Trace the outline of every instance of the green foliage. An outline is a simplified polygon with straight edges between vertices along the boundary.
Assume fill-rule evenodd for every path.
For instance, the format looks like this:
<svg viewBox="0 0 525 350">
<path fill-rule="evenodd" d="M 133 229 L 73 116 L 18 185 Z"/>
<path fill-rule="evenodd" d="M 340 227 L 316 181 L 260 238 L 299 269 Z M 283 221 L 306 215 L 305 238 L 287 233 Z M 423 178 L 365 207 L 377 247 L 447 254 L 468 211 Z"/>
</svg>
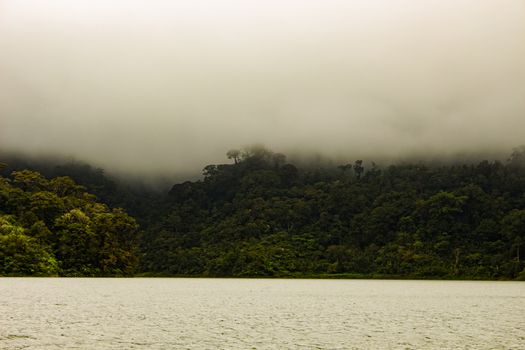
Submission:
<svg viewBox="0 0 525 350">
<path fill-rule="evenodd" d="M 59 177 L 48 180 L 37 172 L 26 170 L 13 172 L 10 179 L 0 177 L 0 275 L 72 275 L 76 276 L 115 275 L 132 275 L 138 263 L 137 245 L 138 224 L 121 209 L 110 209 L 105 205 L 95 202 L 95 198 L 68 177 Z"/>
<path fill-rule="evenodd" d="M 150 191 L 139 186 L 128 186 L 110 179 L 100 170 L 81 164 L 41 168 L 54 177 L 49 179 L 36 172 L 19 167 L 10 178 L 0 177 L 0 255 L 1 275 L 48 275 L 97 276 L 132 275 L 138 267 L 141 273 L 187 276 L 367 276 L 433 278 L 525 279 L 525 172 L 523 147 L 515 149 L 507 163 L 483 161 L 477 164 L 430 166 L 419 163 L 395 165 L 382 168 L 361 160 L 337 166 L 307 166 L 303 168 L 287 162 L 285 156 L 259 147 L 231 151 L 226 154 L 231 164 L 212 164 L 204 167 L 202 180 L 175 184 L 167 194 Z M 115 206 L 124 207 L 137 218 L 144 231 L 140 236 L 137 221 Z M 10 160 L 5 172 L 12 170 L 14 161 Z"/>
<path fill-rule="evenodd" d="M 141 243 L 143 271 L 177 275 L 233 276 L 285 276 L 325 274 L 372 274 L 426 278 L 523 278 L 523 247 L 525 243 L 525 168 L 517 166 L 521 158 L 521 150 L 515 150 L 509 164 L 484 161 L 476 165 L 458 165 L 430 167 L 420 164 L 395 165 L 381 169 L 375 164 L 368 168 L 362 160 L 329 169 L 299 169 L 294 165 L 285 163 L 285 158 L 262 148 L 255 148 L 242 152 L 234 150 L 227 153 L 233 164 L 209 165 L 204 168 L 204 180 L 174 185 L 157 221 L 148 223 L 145 237 Z"/>
<path fill-rule="evenodd" d="M 46 247 L 39 244 L 37 240 L 27 235 L 24 229 L 16 224 L 12 218 L 8 216 L 0 216 L 0 275 L 16 276 L 31 275 L 54 275 L 58 273 L 58 265 L 55 258 Z"/>
</svg>

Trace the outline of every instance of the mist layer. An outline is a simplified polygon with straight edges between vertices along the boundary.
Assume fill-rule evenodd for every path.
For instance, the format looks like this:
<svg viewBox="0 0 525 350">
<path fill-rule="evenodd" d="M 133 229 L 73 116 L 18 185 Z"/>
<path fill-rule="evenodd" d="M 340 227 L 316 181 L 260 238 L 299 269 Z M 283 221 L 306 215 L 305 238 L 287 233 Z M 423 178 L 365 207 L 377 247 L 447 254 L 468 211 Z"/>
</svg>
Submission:
<svg viewBox="0 0 525 350">
<path fill-rule="evenodd" d="M 500 2 L 487 0 L 309 1 L 185 1 L 92 0 L 66 1 L 13 0 L 0 2 L 0 149 L 35 154 L 56 154 L 75 157 L 112 169 L 145 173 L 198 171 L 205 164 L 224 159 L 226 150 L 259 142 L 281 152 L 315 153 L 347 157 L 387 157 L 505 151 L 525 142 L 525 2 L 518 0 Z"/>
</svg>

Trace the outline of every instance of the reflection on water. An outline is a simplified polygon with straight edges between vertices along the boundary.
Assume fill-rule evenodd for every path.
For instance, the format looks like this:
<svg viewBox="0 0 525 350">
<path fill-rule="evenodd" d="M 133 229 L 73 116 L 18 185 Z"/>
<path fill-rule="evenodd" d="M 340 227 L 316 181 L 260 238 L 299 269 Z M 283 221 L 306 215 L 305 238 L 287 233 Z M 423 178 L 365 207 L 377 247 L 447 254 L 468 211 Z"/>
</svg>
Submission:
<svg viewBox="0 0 525 350">
<path fill-rule="evenodd" d="M 401 349 L 517 349 L 525 347 L 525 283 L 513 282 L 401 281 L 363 280 L 270 280 L 244 279 L 120 279 L 0 278 L 0 349 L 378 349 L 382 348 Z"/>
</svg>

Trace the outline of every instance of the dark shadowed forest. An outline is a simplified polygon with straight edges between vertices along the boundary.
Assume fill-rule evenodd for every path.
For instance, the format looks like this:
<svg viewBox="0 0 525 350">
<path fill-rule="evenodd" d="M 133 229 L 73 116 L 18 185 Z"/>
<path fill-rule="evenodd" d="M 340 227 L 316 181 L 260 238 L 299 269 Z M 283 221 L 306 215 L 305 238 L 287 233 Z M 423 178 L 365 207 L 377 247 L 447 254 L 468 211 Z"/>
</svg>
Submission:
<svg viewBox="0 0 525 350">
<path fill-rule="evenodd" d="M 336 166 L 309 166 L 289 163 L 285 155 L 257 147 L 232 151 L 226 153 L 230 163 L 204 166 L 202 179 L 174 184 L 168 192 L 157 191 L 106 175 L 102 169 L 76 162 L 61 164 L 4 156 L 0 181 L 0 275 L 120 276 L 125 275 L 177 276 L 295 277 L 463 278 L 468 279 L 525 279 L 525 147 L 515 148 L 507 161 L 483 161 L 472 164 L 433 165 L 417 162 L 380 166 L 360 160 Z"/>
</svg>

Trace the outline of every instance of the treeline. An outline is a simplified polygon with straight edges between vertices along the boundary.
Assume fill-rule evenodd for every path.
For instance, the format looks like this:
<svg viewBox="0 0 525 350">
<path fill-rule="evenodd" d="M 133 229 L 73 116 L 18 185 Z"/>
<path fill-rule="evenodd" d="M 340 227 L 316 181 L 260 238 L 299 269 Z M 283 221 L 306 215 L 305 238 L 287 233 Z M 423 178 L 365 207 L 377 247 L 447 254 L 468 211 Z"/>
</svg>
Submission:
<svg viewBox="0 0 525 350">
<path fill-rule="evenodd" d="M 149 225 L 142 243 L 143 258 L 141 264 L 143 270 L 176 275 L 245 276 L 271 276 L 341 274 L 384 275 L 429 278 L 508 278 L 524 277 L 524 263 L 520 255 L 525 239 L 525 171 L 522 149 L 515 151 L 507 164 L 484 161 L 478 164 L 429 167 L 422 164 L 393 165 L 383 169 L 373 165 L 366 170 L 361 160 L 335 168 L 301 169 L 287 162 L 285 156 L 262 149 L 253 149 L 245 152 L 231 151 L 227 154 L 235 164 L 211 165 L 204 168 L 204 180 L 177 184 L 169 191 L 169 205 L 162 219 Z"/>
<path fill-rule="evenodd" d="M 106 205 L 96 201 L 96 197 L 86 192 L 84 187 L 77 185 L 70 177 L 56 177 L 49 180 L 33 170 L 14 171 L 9 178 L 0 177 L 0 275 L 15 276 L 61 275 L 66 276 L 104 276 L 131 275 L 135 273 L 138 262 L 138 226 L 134 219 L 126 214 L 123 209 L 111 209 Z"/>
<path fill-rule="evenodd" d="M 127 267 L 138 263 L 138 269 L 142 274 L 189 276 L 367 276 L 433 278 L 525 279 L 523 248 L 525 244 L 525 148 L 516 149 L 507 162 L 485 161 L 475 164 L 428 166 L 422 163 L 395 165 L 382 168 L 373 164 L 369 166 L 360 160 L 335 167 L 299 167 L 286 161 L 286 156 L 261 148 L 253 148 L 243 151 L 233 150 L 226 153 L 232 164 L 208 165 L 203 169 L 203 180 L 175 184 L 167 194 L 134 192 L 118 185 L 92 187 L 100 199 L 131 211 L 143 228 L 140 240 L 136 238 L 136 225 L 127 231 L 113 229 L 131 259 Z M 62 252 L 82 235 L 82 228 L 75 231 L 78 238 L 61 245 L 64 215 L 78 209 L 89 218 L 97 239 L 93 249 L 75 248 L 77 254 L 84 257 L 97 256 L 89 263 L 91 274 L 133 273 L 133 268 L 108 268 L 101 262 L 108 261 L 102 242 L 106 227 L 93 228 L 98 222 L 89 205 L 67 206 L 58 211 L 35 209 L 39 202 L 37 193 L 43 191 L 62 198 L 50 185 L 55 179 L 50 180 L 38 190 L 24 188 L 15 172 L 10 182 L 4 178 L 1 192 L 10 187 L 27 197 L 25 207 L 35 214 L 33 220 L 27 220 L 14 203 L 7 209 L 3 203 L 14 195 L 0 195 L 0 212 L 10 228 L 19 225 L 27 239 L 37 242 L 56 262 L 61 274 L 82 273 L 77 267 L 70 268 Z M 42 241 L 32 228 L 38 222 L 46 227 L 52 240 Z M 122 210 L 105 208 L 105 214 L 116 213 L 134 223 Z M 89 176 L 78 181 L 92 190 Z M 102 172 L 96 171 L 99 182 L 109 181 Z M 68 168 L 69 175 L 76 179 L 74 172 Z M 117 261 L 126 261 L 117 254 Z"/>
</svg>

